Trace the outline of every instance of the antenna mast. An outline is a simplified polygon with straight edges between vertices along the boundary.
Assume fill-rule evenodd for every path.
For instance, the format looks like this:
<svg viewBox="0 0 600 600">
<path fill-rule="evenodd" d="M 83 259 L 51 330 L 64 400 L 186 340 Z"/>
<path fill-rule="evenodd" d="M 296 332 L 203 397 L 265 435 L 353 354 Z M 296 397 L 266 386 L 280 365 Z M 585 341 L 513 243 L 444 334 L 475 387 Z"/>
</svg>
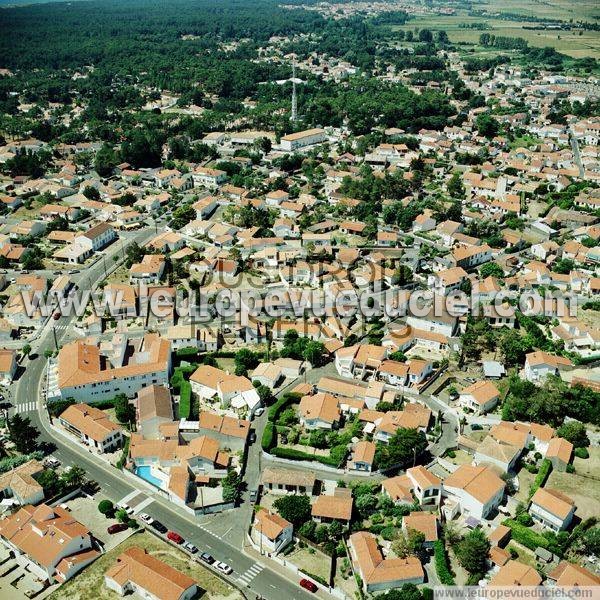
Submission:
<svg viewBox="0 0 600 600">
<path fill-rule="evenodd" d="M 291 120 L 291 121 L 295 123 L 298 117 L 297 112 L 297 102 L 296 79 L 296 70 L 295 59 L 293 63 L 292 94 Z"/>
</svg>

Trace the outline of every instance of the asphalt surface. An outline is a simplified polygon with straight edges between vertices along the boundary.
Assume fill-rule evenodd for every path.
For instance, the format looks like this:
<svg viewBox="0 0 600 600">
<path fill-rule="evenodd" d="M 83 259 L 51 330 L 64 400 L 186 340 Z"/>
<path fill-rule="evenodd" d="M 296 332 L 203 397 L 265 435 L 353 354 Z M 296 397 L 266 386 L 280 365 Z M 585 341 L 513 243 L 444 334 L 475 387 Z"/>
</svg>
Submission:
<svg viewBox="0 0 600 600">
<path fill-rule="evenodd" d="M 31 419 L 32 424 L 40 430 L 40 441 L 50 444 L 55 448 L 52 452 L 64 465 L 78 465 L 84 468 L 89 479 L 97 482 L 103 495 L 115 503 L 138 490 L 153 501 L 142 510 L 196 545 L 200 550 L 208 552 L 218 560 L 228 563 L 235 570 L 227 579 L 252 599 L 259 595 L 266 599 L 277 600 L 284 598 L 292 600 L 304 600 L 315 597 L 298 586 L 299 577 L 293 576 L 285 577 L 267 568 L 242 551 L 251 508 L 247 503 L 238 508 L 222 514 L 197 518 L 187 514 L 143 486 L 137 487 L 119 471 L 73 442 L 56 433 L 50 426 L 41 393 L 45 374 L 46 359 L 43 352 L 55 349 L 54 329 L 59 347 L 69 336 L 69 326 L 76 316 L 69 316 L 55 320 L 51 318 L 31 345 L 33 359 L 23 358 L 24 371 L 10 389 L 15 406 L 9 412 L 17 412 Z M 90 280 L 94 286 L 105 277 L 104 261 L 100 260 L 86 270 L 72 276 L 72 280 L 81 287 Z M 251 448 L 251 455 L 248 487 L 252 488 L 258 483 L 259 471 L 255 454 L 260 443 L 256 442 Z M 111 258 L 124 250 L 118 240 L 114 249 L 106 249 L 106 263 L 111 271 L 119 265 Z M 210 530 L 212 520 L 231 523 L 226 539 Z M 154 231 L 143 230 L 123 243 L 125 247 L 134 240 L 141 244 L 154 235 Z M 35 403 L 35 409 L 23 410 Z"/>
</svg>

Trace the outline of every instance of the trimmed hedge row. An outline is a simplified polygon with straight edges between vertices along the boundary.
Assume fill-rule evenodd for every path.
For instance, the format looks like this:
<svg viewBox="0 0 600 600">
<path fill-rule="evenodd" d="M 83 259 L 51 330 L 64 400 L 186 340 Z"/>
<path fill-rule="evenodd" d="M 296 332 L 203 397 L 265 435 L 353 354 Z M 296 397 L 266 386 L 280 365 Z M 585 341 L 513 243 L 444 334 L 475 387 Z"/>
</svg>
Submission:
<svg viewBox="0 0 600 600">
<path fill-rule="evenodd" d="M 533 551 L 540 547 L 553 552 L 553 544 L 547 538 L 512 519 L 507 519 L 502 524 L 510 528 L 514 540 Z"/>
<path fill-rule="evenodd" d="M 455 581 L 449 569 L 446 551 L 443 541 L 438 540 L 435 541 L 433 546 L 434 550 L 434 556 L 436 572 L 440 581 L 444 585 L 453 586 L 455 585 Z"/>
<path fill-rule="evenodd" d="M 288 448 L 276 447 L 271 449 L 270 453 L 276 457 L 302 461 L 316 461 L 328 466 L 331 466 L 337 468 L 339 464 L 338 460 L 333 459 L 329 456 L 316 456 L 294 449 Z"/>
<path fill-rule="evenodd" d="M 261 443 L 262 449 L 266 452 L 270 452 L 272 448 L 276 445 L 276 432 L 274 424 L 268 421 L 263 432 Z"/>
<path fill-rule="evenodd" d="M 191 403 L 191 398 L 192 390 L 190 382 L 186 380 L 181 381 L 180 390 L 179 413 L 179 418 L 184 418 L 188 419 L 190 417 Z"/>
<path fill-rule="evenodd" d="M 544 485 L 546 481 L 549 476 L 552 469 L 552 462 L 548 459 L 544 459 L 542 463 L 534 481 L 529 491 L 529 500 L 534 495 L 538 488 Z"/>
<path fill-rule="evenodd" d="M 278 419 L 282 411 L 290 405 L 299 402 L 300 398 L 301 398 L 299 394 L 291 393 L 287 393 L 282 396 L 269 408 L 268 415 L 268 421 L 275 423 Z"/>
</svg>

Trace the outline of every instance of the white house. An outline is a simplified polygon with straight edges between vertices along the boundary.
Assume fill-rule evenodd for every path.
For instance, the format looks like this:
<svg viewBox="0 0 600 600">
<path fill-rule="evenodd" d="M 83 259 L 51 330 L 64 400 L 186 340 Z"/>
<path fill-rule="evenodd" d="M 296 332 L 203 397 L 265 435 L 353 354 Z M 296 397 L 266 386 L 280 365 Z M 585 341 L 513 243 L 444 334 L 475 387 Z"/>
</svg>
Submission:
<svg viewBox="0 0 600 600">
<path fill-rule="evenodd" d="M 490 513 L 499 506 L 504 496 L 505 483 L 488 467 L 467 465 L 461 465 L 456 471 L 444 479 L 442 491 L 443 496 L 458 508 L 459 512 L 480 519 L 487 518 Z M 444 510 L 448 515 L 447 502 L 444 502 Z M 454 507 L 448 507 L 451 511 Z"/>
<path fill-rule="evenodd" d="M 500 395 L 498 389 L 492 382 L 483 380 L 474 383 L 461 391 L 458 402 L 462 406 L 478 414 L 484 414 L 490 411 L 498 402 Z"/>
<path fill-rule="evenodd" d="M 293 525 L 278 514 L 273 514 L 263 509 L 256 513 L 254 522 L 252 526 L 252 538 L 259 547 L 265 551 L 277 554 L 281 551 L 293 541 Z"/>
<path fill-rule="evenodd" d="M 563 531 L 568 528 L 571 523 L 576 507 L 573 500 L 571 498 L 557 490 L 539 487 L 532 498 L 529 509 L 529 513 L 535 522 L 539 523 L 543 527 L 555 532 Z"/>
<path fill-rule="evenodd" d="M 535 383 L 542 383 L 548 375 L 559 375 L 561 369 L 568 369 L 572 367 L 572 362 L 568 359 L 561 356 L 553 355 L 543 351 L 536 351 L 526 355 L 524 370 L 525 378 L 529 381 Z"/>
</svg>

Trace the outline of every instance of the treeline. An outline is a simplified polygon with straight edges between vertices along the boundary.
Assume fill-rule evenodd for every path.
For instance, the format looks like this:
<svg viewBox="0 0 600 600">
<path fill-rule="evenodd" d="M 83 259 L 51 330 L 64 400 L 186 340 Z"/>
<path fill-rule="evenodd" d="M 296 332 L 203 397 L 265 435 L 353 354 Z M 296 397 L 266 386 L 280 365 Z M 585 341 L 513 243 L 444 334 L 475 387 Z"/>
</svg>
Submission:
<svg viewBox="0 0 600 600">
<path fill-rule="evenodd" d="M 510 49 L 522 50 L 528 47 L 528 43 L 525 39 L 518 37 L 497 36 L 489 33 L 482 33 L 479 38 L 479 45 L 486 47 L 492 47 L 501 49 L 512 50 Z"/>
</svg>

